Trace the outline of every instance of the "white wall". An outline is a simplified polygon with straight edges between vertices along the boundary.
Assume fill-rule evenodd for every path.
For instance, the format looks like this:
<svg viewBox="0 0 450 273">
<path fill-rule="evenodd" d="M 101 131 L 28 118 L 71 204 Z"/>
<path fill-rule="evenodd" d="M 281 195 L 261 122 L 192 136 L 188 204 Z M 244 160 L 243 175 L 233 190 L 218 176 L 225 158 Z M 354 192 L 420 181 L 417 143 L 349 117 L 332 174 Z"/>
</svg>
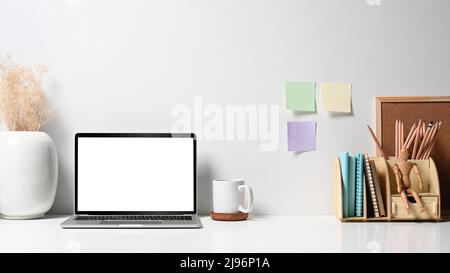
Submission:
<svg viewBox="0 0 450 273">
<path fill-rule="evenodd" d="M 280 105 L 280 147 L 276 152 L 261 152 L 256 141 L 200 141 L 198 149 L 199 160 L 200 210 L 206 213 L 210 208 L 210 182 L 212 178 L 244 177 L 254 188 L 257 213 L 332 213 L 332 197 L 333 159 L 340 150 L 375 152 L 365 126 L 374 121 L 373 97 L 380 95 L 450 95 L 450 0 L 389 0 L 369 0 L 328 1 L 260 0 L 161 0 L 155 1 L 67 0 L 2 0 L 0 4 L 0 54 L 12 53 L 18 62 L 47 64 L 50 70 L 46 85 L 49 102 L 57 116 L 45 130 L 55 139 L 60 159 L 60 178 L 53 212 L 71 212 L 73 199 L 73 136 L 76 131 L 169 131 L 174 120 L 170 115 L 173 106 L 180 103 L 192 106 L 194 96 L 201 96 L 204 104 L 243 104 Z M 318 114 L 295 114 L 285 109 L 284 84 L 285 80 L 301 80 L 349 82 L 353 84 L 353 115 L 334 115 L 318 110 Z M 318 151 L 298 154 L 287 152 L 286 121 L 311 119 L 318 122 Z"/>
</svg>

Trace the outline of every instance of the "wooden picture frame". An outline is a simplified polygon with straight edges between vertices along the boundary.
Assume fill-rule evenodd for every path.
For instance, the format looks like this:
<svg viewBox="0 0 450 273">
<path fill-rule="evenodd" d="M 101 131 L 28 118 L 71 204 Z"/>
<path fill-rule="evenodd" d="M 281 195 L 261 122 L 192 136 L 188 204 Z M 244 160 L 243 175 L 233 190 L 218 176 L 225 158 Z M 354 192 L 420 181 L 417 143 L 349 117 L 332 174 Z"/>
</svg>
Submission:
<svg viewBox="0 0 450 273">
<path fill-rule="evenodd" d="M 448 162 L 450 162 L 450 96 L 392 96 L 384 97 L 375 97 L 376 119 L 376 134 L 387 156 L 394 156 L 395 150 L 395 119 L 403 120 L 407 133 L 414 122 L 422 119 L 427 122 L 432 121 L 442 121 L 442 125 L 432 152 L 431 156 L 436 164 L 438 170 L 441 187 L 441 193 L 442 209 L 450 212 L 450 168 L 448 168 Z M 377 155 L 381 155 L 380 154 L 377 148 Z"/>
<path fill-rule="evenodd" d="M 383 144 L 382 135 L 382 107 L 383 103 L 402 103 L 411 102 L 415 103 L 432 102 L 445 102 L 450 104 L 450 96 L 379 96 L 375 97 L 376 111 L 376 134 L 381 144 Z"/>
</svg>

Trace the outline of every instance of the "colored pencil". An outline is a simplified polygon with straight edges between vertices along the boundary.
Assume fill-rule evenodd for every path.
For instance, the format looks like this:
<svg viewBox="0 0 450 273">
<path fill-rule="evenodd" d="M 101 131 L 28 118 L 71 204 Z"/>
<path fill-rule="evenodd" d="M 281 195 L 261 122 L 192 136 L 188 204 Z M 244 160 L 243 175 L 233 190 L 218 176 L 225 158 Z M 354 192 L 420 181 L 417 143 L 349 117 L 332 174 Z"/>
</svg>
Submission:
<svg viewBox="0 0 450 273">
<path fill-rule="evenodd" d="M 431 153 L 433 147 L 436 142 L 437 138 L 437 134 L 441 126 L 442 122 L 438 122 L 437 126 L 429 146 L 426 153 L 425 154 L 423 158 L 424 159 L 428 159 Z"/>
<path fill-rule="evenodd" d="M 427 147 L 431 134 L 432 129 L 433 131 L 434 125 L 432 128 L 428 127 L 425 133 L 422 141 L 418 150 L 417 155 L 417 159 L 420 159 L 423 154 L 425 150 L 425 147 Z"/>
<path fill-rule="evenodd" d="M 417 125 L 415 124 L 417 123 L 414 123 L 410 130 L 410 131 L 406 139 L 405 144 L 405 148 L 408 149 L 409 149 L 409 147 L 412 141 L 415 130 Z"/>
<path fill-rule="evenodd" d="M 404 141 L 405 141 L 404 136 L 404 125 L 402 121 L 399 123 L 401 124 L 400 129 L 400 145 L 399 149 L 401 150 L 403 149 Z"/>
<path fill-rule="evenodd" d="M 419 120 L 419 122 L 416 131 L 415 139 L 414 143 L 413 150 L 411 157 L 413 159 L 415 159 L 417 152 L 418 147 L 421 133 L 422 127 L 422 120 Z"/>
<path fill-rule="evenodd" d="M 396 158 L 398 158 L 398 119 L 396 119 L 395 122 L 395 153 L 394 153 Z"/>
<path fill-rule="evenodd" d="M 372 137 L 372 138 L 374 141 L 380 154 L 387 160 L 388 158 L 385 153 L 378 139 L 374 133 L 372 129 L 368 124 L 367 126 L 369 131 Z"/>
</svg>

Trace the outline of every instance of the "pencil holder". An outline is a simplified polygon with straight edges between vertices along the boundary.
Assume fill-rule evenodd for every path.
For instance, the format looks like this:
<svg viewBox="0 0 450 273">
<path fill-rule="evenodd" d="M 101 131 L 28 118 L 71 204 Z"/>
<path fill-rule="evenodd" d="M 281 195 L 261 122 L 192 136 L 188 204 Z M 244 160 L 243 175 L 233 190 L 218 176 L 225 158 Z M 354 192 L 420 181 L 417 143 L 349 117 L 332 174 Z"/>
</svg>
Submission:
<svg viewBox="0 0 450 273">
<path fill-rule="evenodd" d="M 426 210 L 421 210 L 412 197 L 408 195 L 408 199 L 411 209 L 409 213 L 406 209 L 397 190 L 397 186 L 394 171 L 396 159 L 392 158 L 386 161 L 383 157 L 373 157 L 369 160 L 373 160 L 380 183 L 382 196 L 386 210 L 386 216 L 382 217 L 368 217 L 368 204 L 366 194 L 363 194 L 363 213 L 362 217 L 344 217 L 343 212 L 343 192 L 341 168 L 339 158 L 336 158 L 335 163 L 334 196 L 334 202 L 335 214 L 338 219 L 343 222 L 374 221 L 437 221 L 441 220 L 440 191 L 438 173 L 434 162 L 432 158 L 421 160 L 409 160 L 416 164 L 420 171 L 423 182 L 423 188 L 420 189 L 417 176 L 412 171 L 410 178 L 413 188 L 420 196 Z M 364 180 L 363 187 L 363 192 L 367 193 L 366 183 Z"/>
</svg>

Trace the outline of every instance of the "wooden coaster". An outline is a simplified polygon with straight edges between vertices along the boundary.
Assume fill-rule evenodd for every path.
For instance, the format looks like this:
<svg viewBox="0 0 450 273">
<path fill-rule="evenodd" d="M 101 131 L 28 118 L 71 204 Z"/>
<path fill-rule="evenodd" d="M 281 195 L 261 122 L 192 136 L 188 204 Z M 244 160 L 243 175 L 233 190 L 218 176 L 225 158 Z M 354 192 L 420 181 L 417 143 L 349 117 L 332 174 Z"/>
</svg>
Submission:
<svg viewBox="0 0 450 273">
<path fill-rule="evenodd" d="M 240 213 L 242 212 L 236 213 L 220 213 L 210 212 L 210 215 L 213 220 L 220 221 L 242 221 L 247 219 L 248 217 L 248 213 Z"/>
</svg>

